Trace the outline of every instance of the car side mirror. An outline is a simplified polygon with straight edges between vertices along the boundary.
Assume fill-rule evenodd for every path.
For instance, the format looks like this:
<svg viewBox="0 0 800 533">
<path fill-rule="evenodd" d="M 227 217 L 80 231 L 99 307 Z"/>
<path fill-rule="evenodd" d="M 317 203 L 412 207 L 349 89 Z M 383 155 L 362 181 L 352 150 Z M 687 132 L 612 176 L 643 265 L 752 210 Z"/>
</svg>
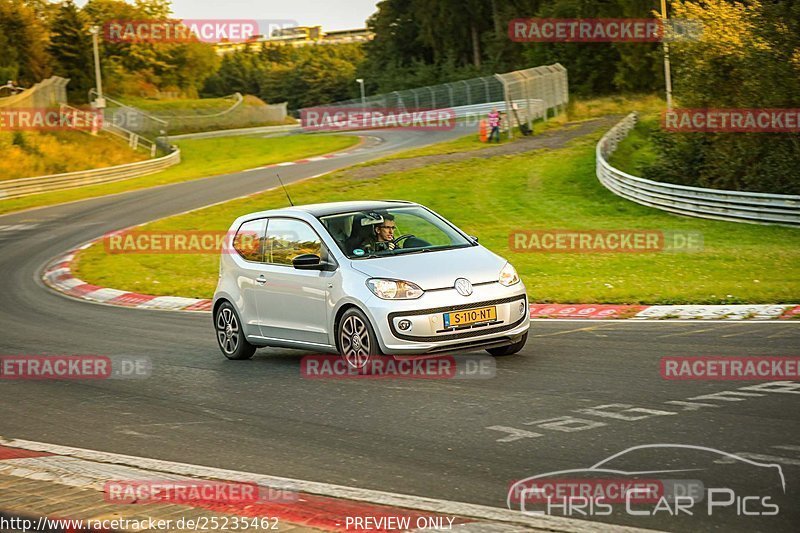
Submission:
<svg viewBox="0 0 800 533">
<path fill-rule="evenodd" d="M 321 261 L 320 256 L 313 254 L 303 254 L 293 258 L 293 268 L 301 270 L 323 270 L 325 265 Z"/>
<path fill-rule="evenodd" d="M 470 240 L 471 239 L 476 243 L 478 243 L 479 240 L 477 236 L 469 236 Z"/>
</svg>

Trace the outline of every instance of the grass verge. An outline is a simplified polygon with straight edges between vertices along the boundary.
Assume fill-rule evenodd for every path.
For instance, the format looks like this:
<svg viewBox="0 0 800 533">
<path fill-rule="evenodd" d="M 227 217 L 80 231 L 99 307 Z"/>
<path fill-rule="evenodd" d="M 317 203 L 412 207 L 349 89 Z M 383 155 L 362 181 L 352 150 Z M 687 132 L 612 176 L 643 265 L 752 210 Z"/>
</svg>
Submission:
<svg viewBox="0 0 800 533">
<path fill-rule="evenodd" d="M 0 135 L 0 189 L 4 180 L 9 180 L 92 169 L 129 163 L 147 159 L 147 155 L 141 151 L 134 151 L 123 140 L 106 133 L 93 136 L 84 132 L 74 131 L 2 131 Z"/>
<path fill-rule="evenodd" d="M 275 163 L 294 160 L 346 149 L 358 143 L 358 138 L 353 136 L 315 134 L 311 135 L 294 135 L 268 138 L 239 136 L 235 137 L 185 140 L 177 143 L 181 150 L 182 162 L 178 165 L 151 175 L 113 183 L 90 186 L 0 201 L 0 214 L 31 208 L 95 197 L 233 172 Z"/>
<path fill-rule="evenodd" d="M 619 170 L 635 176 L 641 176 L 645 168 L 655 163 L 658 157 L 658 153 L 652 139 L 652 135 L 659 127 L 659 117 L 651 114 L 643 116 L 625 139 L 618 145 L 617 149 L 609 159 L 609 163 Z"/>
<path fill-rule="evenodd" d="M 293 199 L 299 203 L 391 197 L 416 201 L 435 209 L 470 234 L 479 236 L 482 244 L 513 262 L 522 277 L 534 302 L 639 303 L 665 304 L 676 303 L 720 304 L 794 302 L 800 292 L 800 231 L 790 228 L 741 224 L 680 217 L 625 201 L 601 187 L 595 176 L 594 149 L 602 131 L 573 140 L 563 149 L 484 159 L 469 159 L 388 174 L 373 180 L 353 180 L 347 170 L 288 186 Z M 93 246 L 78 256 L 76 275 L 89 283 L 152 294 L 211 297 L 217 281 L 218 257 L 214 255 L 105 255 L 102 246 Z M 705 249 L 695 253 L 516 253 L 509 250 L 509 233 L 521 229 L 622 230 L 672 230 L 701 232 Z M 233 219 L 242 214 L 286 205 L 282 191 L 275 190 L 147 224 L 147 230 L 226 230 Z"/>
</svg>

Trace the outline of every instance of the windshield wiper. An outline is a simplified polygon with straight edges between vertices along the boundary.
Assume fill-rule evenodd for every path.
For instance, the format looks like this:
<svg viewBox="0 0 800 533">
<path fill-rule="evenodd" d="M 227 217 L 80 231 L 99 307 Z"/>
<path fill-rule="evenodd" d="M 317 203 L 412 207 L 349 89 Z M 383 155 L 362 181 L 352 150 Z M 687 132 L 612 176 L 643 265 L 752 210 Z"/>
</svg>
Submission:
<svg viewBox="0 0 800 533">
<path fill-rule="evenodd" d="M 414 253 L 430 252 L 435 251 L 440 251 L 452 249 L 464 248 L 469 245 L 446 245 L 448 246 L 430 247 L 426 248 L 404 249 L 397 251 L 391 255 L 400 255 Z"/>
<path fill-rule="evenodd" d="M 432 249 L 430 248 L 416 248 L 412 249 L 403 249 L 395 250 L 393 254 L 390 254 L 394 256 L 399 255 L 403 255 L 407 254 L 418 253 L 428 252 Z"/>
</svg>

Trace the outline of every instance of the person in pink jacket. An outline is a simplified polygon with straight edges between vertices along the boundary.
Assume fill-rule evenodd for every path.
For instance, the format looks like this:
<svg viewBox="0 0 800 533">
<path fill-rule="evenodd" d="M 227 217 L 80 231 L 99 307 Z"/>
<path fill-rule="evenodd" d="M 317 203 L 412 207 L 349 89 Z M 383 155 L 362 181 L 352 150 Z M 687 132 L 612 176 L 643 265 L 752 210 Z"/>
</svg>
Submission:
<svg viewBox="0 0 800 533">
<path fill-rule="evenodd" d="M 495 107 L 488 115 L 488 124 L 491 129 L 488 139 L 490 143 L 496 134 L 496 142 L 500 143 L 500 115 Z"/>
</svg>

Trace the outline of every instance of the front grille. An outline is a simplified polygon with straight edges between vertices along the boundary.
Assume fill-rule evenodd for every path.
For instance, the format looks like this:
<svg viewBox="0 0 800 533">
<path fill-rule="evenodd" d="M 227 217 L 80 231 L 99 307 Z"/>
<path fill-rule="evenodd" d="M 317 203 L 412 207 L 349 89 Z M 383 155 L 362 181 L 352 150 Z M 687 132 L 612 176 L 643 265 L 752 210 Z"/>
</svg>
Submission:
<svg viewBox="0 0 800 533">
<path fill-rule="evenodd" d="M 395 312 L 388 315 L 389 326 L 393 335 L 397 338 L 405 340 L 421 342 L 439 342 L 466 338 L 502 332 L 512 329 L 523 322 L 526 316 L 524 313 L 520 319 L 512 323 L 498 327 L 490 328 L 475 328 L 471 326 L 468 330 L 447 335 L 443 334 L 422 337 L 402 334 L 394 327 L 394 318 L 401 316 L 412 316 L 457 311 L 477 307 L 491 306 L 514 302 L 520 300 L 526 300 L 526 294 L 521 295 L 495 300 L 480 302 L 476 302 L 451 306 L 411 311 Z"/>
</svg>

